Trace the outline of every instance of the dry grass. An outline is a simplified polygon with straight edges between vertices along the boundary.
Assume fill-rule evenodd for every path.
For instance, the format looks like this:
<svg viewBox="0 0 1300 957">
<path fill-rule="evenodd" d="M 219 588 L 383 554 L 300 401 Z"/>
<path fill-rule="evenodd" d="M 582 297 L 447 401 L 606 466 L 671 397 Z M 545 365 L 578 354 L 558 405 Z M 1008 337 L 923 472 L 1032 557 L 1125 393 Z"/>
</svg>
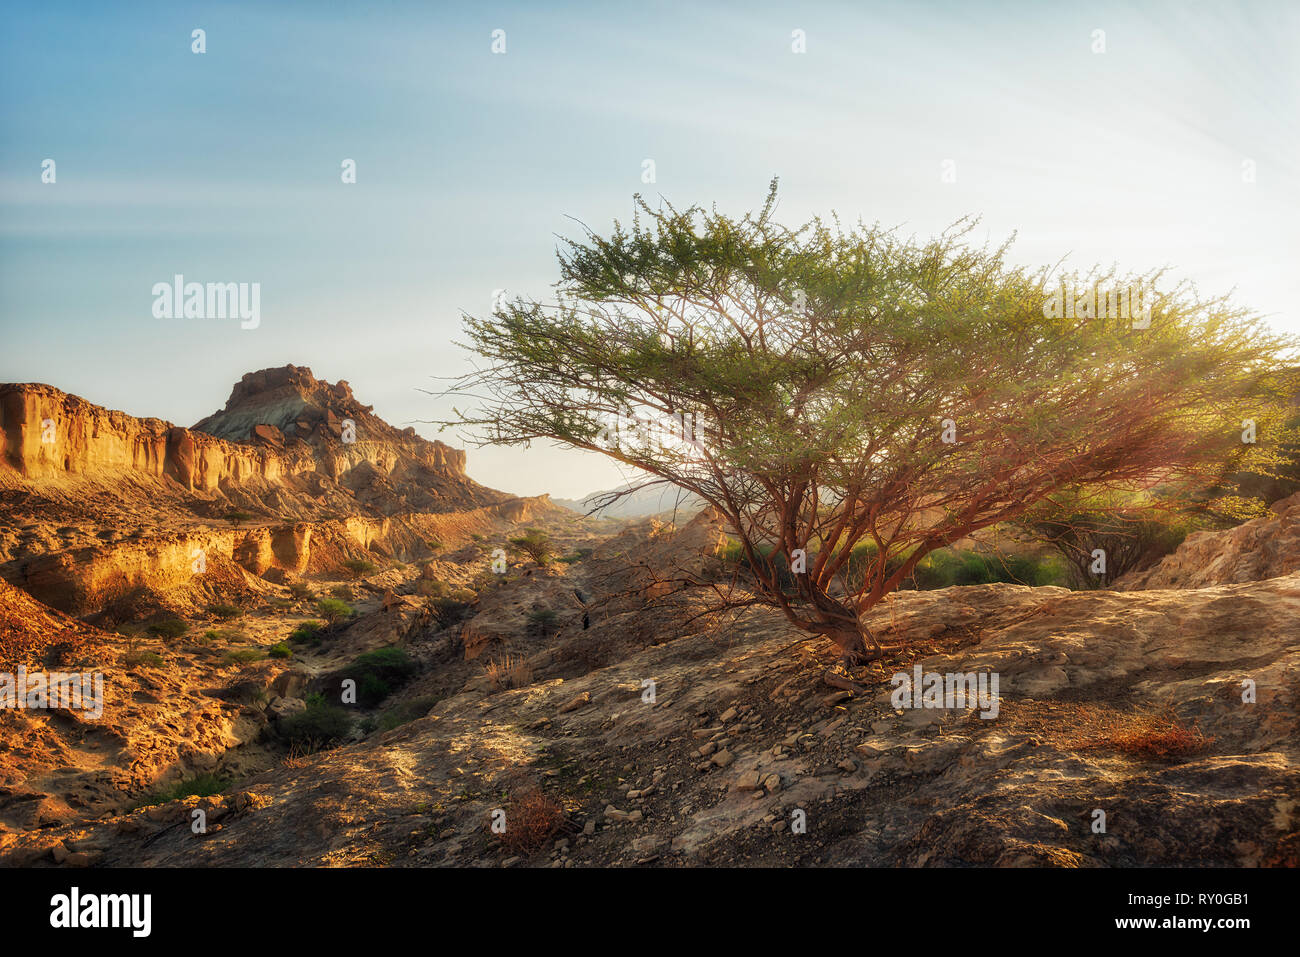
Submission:
<svg viewBox="0 0 1300 957">
<path fill-rule="evenodd" d="M 1119 720 L 1103 724 L 1094 730 L 1092 736 L 1085 738 L 1074 746 L 1079 749 L 1107 748 L 1138 757 L 1168 760 L 1192 755 L 1203 751 L 1214 740 L 1205 736 L 1194 723 L 1190 728 L 1175 714 L 1172 708 L 1161 710 L 1144 710 L 1120 715 Z"/>
<path fill-rule="evenodd" d="M 1009 729 L 1038 733 L 1059 747 L 1076 750 L 1108 750 L 1145 759 L 1175 760 L 1202 752 L 1215 740 L 1203 734 L 1195 724 L 1188 726 L 1170 706 L 1121 710 L 1102 703 L 1037 702 L 1030 706 L 1013 706 L 1007 716 Z"/>
<path fill-rule="evenodd" d="M 533 682 L 533 672 L 531 667 L 521 655 L 507 655 L 499 661 L 495 659 L 489 661 L 485 668 L 485 673 L 494 688 L 498 691 L 524 687 Z"/>
<path fill-rule="evenodd" d="M 561 828 L 565 819 L 564 810 L 559 803 L 534 787 L 514 794 L 505 808 L 505 830 L 499 836 L 506 850 L 515 854 L 531 854 L 542 848 Z"/>
</svg>

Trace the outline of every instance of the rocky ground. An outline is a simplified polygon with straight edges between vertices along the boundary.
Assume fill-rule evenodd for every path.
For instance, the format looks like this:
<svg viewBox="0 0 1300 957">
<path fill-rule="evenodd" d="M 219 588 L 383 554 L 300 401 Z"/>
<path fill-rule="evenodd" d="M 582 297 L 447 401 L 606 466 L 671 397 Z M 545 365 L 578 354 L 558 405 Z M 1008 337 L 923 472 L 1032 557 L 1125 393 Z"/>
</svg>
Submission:
<svg viewBox="0 0 1300 957">
<path fill-rule="evenodd" d="M 608 564 L 627 552 L 698 546 L 714 532 L 699 521 L 681 532 L 642 527 L 597 545 L 589 560 L 543 569 L 520 563 L 481 599 L 481 610 L 450 628 L 422 621 L 413 601 L 402 626 L 380 627 L 375 610 L 329 641 L 341 659 L 378 642 L 397 641 L 426 667 L 383 711 L 409 700 L 433 701 L 425 714 L 387 731 L 376 729 L 334 748 L 250 772 L 220 794 L 74 820 L 55 816 L 6 835 L 11 863 L 51 863 L 74 854 L 103 865 L 357 865 L 460 866 L 717 865 L 1296 865 L 1297 853 L 1300 575 L 1186 591 L 1088 592 L 996 585 L 899 594 L 873 612 L 873 630 L 912 649 L 875 667 L 865 696 L 833 691 L 820 683 L 828 651 L 761 609 L 695 629 L 681 627 L 687 607 L 639 598 L 598 601 Z M 927 672 L 998 672 L 1001 698 L 995 719 L 968 709 L 897 709 L 889 676 L 918 664 Z M 513 649 L 529 666 L 516 688 L 489 680 L 482 662 L 500 659 L 510 616 L 523 636 L 530 607 L 573 587 L 591 596 L 586 630 L 570 613 L 547 632 L 516 638 Z M 243 707 L 255 722 L 275 723 L 275 699 Z M 581 660 L 585 641 L 616 647 L 609 662 Z M 294 665 L 306 671 L 329 671 L 329 650 Z M 188 827 L 194 807 L 205 808 L 210 826 L 202 835 Z M 465 638 L 496 632 L 469 661 Z M 629 616 L 652 626 L 644 638 L 629 637 Z M 1257 690 L 1253 704 L 1241 699 L 1248 678 Z"/>
</svg>

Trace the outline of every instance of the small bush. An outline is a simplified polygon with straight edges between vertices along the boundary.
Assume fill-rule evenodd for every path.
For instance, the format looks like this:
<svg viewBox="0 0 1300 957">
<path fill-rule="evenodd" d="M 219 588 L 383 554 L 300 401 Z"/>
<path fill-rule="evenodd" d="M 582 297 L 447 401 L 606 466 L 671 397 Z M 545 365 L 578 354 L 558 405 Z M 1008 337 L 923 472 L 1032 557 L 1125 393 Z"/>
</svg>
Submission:
<svg viewBox="0 0 1300 957">
<path fill-rule="evenodd" d="M 1196 725 L 1188 727 L 1170 707 L 1164 710 L 1144 710 L 1121 716 L 1118 720 L 1112 719 L 1075 744 L 1080 749 L 1104 748 L 1135 756 L 1158 760 L 1174 760 L 1201 752 L 1215 740 L 1204 735 Z"/>
<path fill-rule="evenodd" d="M 280 642 L 270 646 L 267 650 L 268 656 L 274 659 L 287 659 L 293 657 L 293 652 L 285 642 Z"/>
<path fill-rule="evenodd" d="M 122 665 L 129 668 L 144 666 L 157 668 L 164 666 L 164 659 L 155 652 L 147 651 L 132 651 L 123 656 Z"/>
<path fill-rule="evenodd" d="M 330 594 L 335 598 L 347 601 L 351 601 L 355 599 L 355 594 L 352 588 L 346 585 L 333 586 L 330 590 Z"/>
<path fill-rule="evenodd" d="M 529 528 L 523 536 L 509 539 L 509 544 L 517 551 L 526 555 L 539 565 L 545 565 L 550 562 L 553 552 L 553 548 L 549 541 L 549 537 L 546 532 L 540 529 Z"/>
<path fill-rule="evenodd" d="M 318 612 L 331 626 L 351 617 L 354 613 L 354 609 L 344 601 L 336 598 L 318 600 L 317 607 Z"/>
<path fill-rule="evenodd" d="M 191 796 L 206 797 L 218 794 L 231 784 L 229 779 L 212 773 L 202 773 L 191 778 L 179 781 L 159 789 L 135 805 L 136 808 L 168 803 L 172 801 Z"/>
<path fill-rule="evenodd" d="M 563 809 L 557 802 L 536 789 L 530 789 L 512 797 L 505 809 L 505 830 L 500 835 L 501 842 L 508 851 L 515 854 L 530 854 L 542 849 L 562 827 L 565 817 Z"/>
<path fill-rule="evenodd" d="M 484 672 L 494 689 L 500 691 L 523 687 L 533 683 L 533 672 L 531 667 L 522 656 L 507 656 L 499 662 L 495 659 L 488 662 Z"/>
<path fill-rule="evenodd" d="M 306 710 L 284 718 L 279 725 L 279 734 L 295 747 L 313 750 L 326 746 L 346 736 L 351 728 L 352 721 L 347 711 L 337 706 L 325 703 L 319 695 L 308 697 Z"/>
<path fill-rule="evenodd" d="M 356 679 L 358 703 L 364 707 L 374 707 L 417 672 L 419 666 L 404 650 L 397 648 L 384 648 L 361 655 L 346 669 L 342 677 Z"/>
<path fill-rule="evenodd" d="M 289 633 L 288 639 L 291 643 L 319 645 L 322 639 L 320 632 L 324 626 L 322 622 L 309 621 L 301 623 Z"/>
<path fill-rule="evenodd" d="M 311 600 L 315 598 L 315 591 L 305 584 L 300 582 L 295 582 L 289 586 L 289 592 L 291 597 L 296 600 Z"/>
<path fill-rule="evenodd" d="M 347 559 L 342 564 L 343 568 L 353 575 L 353 577 L 358 579 L 364 575 L 374 572 L 378 567 L 374 563 L 363 559 Z"/>
<path fill-rule="evenodd" d="M 166 638 L 176 638 L 188 632 L 188 624 L 179 618 L 169 618 L 154 623 L 148 626 L 149 633 Z"/>
<path fill-rule="evenodd" d="M 528 616 L 530 630 L 539 633 L 544 634 L 553 627 L 558 617 L 556 612 L 551 609 L 541 609 L 530 612 Z"/>
<path fill-rule="evenodd" d="M 233 510 L 229 510 L 223 517 L 228 521 L 237 526 L 246 521 L 254 519 L 256 515 L 247 511 Z"/>
<path fill-rule="evenodd" d="M 262 652 L 256 649 L 239 649 L 228 651 L 224 656 L 225 661 L 235 664 L 245 664 L 260 660 L 262 657 Z"/>
<path fill-rule="evenodd" d="M 230 604 L 216 604 L 209 607 L 208 611 L 211 616 L 222 621 L 228 621 L 238 617 L 242 614 L 242 610 L 237 606 Z"/>
</svg>

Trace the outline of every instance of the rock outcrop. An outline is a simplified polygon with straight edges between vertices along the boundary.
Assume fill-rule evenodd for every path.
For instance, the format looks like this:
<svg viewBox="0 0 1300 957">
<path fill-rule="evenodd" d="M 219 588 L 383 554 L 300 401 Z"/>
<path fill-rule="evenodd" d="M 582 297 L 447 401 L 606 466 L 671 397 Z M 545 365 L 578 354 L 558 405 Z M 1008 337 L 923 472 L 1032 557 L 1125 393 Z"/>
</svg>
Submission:
<svg viewBox="0 0 1300 957">
<path fill-rule="evenodd" d="M 557 510 L 545 496 L 521 500 L 479 485 L 465 474 L 465 452 L 389 425 L 356 400 L 347 384 L 318 382 L 307 368 L 289 366 L 248 374 L 235 387 L 225 408 L 191 429 L 106 409 L 44 384 L 0 384 L 0 566 L 0 577 L 62 610 L 83 614 L 133 604 L 141 594 L 174 611 L 217 599 L 226 591 L 258 590 L 260 576 L 312 574 L 350 559 L 410 561 L 433 554 L 429 542 L 453 542 L 505 522 L 519 522 Z"/>
<path fill-rule="evenodd" d="M 1120 590 L 1178 588 L 1199 588 L 1211 585 L 1259 581 L 1300 571 L 1300 492 L 1271 505 L 1271 514 L 1223 531 L 1193 533 L 1172 553 L 1150 568 L 1129 574 L 1117 581 L 1115 587 Z"/>
</svg>

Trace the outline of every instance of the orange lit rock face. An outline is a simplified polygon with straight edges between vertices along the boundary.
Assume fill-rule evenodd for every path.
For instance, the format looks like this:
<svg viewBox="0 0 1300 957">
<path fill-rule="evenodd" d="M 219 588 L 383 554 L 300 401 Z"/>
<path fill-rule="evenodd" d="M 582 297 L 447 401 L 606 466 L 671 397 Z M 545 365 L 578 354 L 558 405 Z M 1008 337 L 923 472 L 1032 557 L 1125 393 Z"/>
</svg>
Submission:
<svg viewBox="0 0 1300 957">
<path fill-rule="evenodd" d="M 135 417 L 100 407 L 47 385 L 35 384 L 0 384 L 0 438 L 4 451 L 3 466 L 30 480 L 120 472 L 140 472 L 153 477 L 172 479 L 188 489 L 215 489 L 224 481 L 242 482 L 254 477 L 275 481 L 284 476 L 312 470 L 315 466 L 308 450 L 277 454 L 174 426 L 160 419 Z"/>
<path fill-rule="evenodd" d="M 0 445 L 3 449 L 3 465 L 29 480 L 127 470 L 172 479 L 188 489 L 214 490 L 229 482 L 244 483 L 258 478 L 271 483 L 317 471 L 338 482 L 361 465 L 397 483 L 426 483 L 433 479 L 465 481 L 465 452 L 421 438 L 411 429 L 397 430 L 372 414 L 371 407 L 356 402 L 345 382 L 332 385 L 315 380 L 308 369 L 291 366 L 249 374 L 236 386 L 225 408 L 187 430 L 155 418 L 138 418 L 103 408 L 44 384 L 0 384 Z"/>
<path fill-rule="evenodd" d="M 202 599 L 190 585 L 215 577 L 196 578 L 191 569 L 197 552 L 228 572 L 232 584 L 243 575 L 304 575 L 363 551 L 405 561 L 428 554 L 425 542 L 447 536 L 446 516 L 483 513 L 482 522 L 496 522 L 494 509 L 505 509 L 516 521 L 550 503 L 515 500 L 467 478 L 464 452 L 389 425 L 354 398 L 347 384 L 319 382 L 305 368 L 290 366 L 248 374 L 234 388 L 225 407 L 191 428 L 110 410 L 45 384 L 0 384 L 0 576 L 64 610 L 87 615 L 136 592 L 168 596 L 178 608 Z"/>
</svg>

